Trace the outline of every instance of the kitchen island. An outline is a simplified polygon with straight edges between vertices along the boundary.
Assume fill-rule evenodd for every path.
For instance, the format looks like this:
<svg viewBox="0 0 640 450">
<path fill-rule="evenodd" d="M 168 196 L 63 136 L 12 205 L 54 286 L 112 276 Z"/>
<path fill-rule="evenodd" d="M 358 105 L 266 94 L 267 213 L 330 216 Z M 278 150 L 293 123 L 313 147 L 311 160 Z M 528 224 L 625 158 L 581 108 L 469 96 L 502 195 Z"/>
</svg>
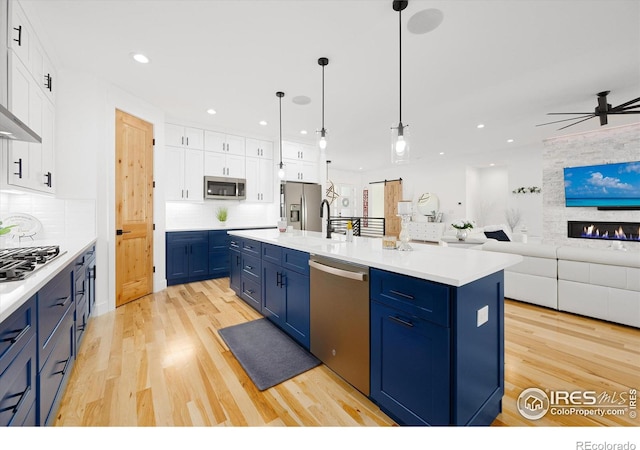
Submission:
<svg viewBox="0 0 640 450">
<path fill-rule="evenodd" d="M 308 349 L 311 338 L 314 309 L 308 305 L 313 302 L 313 273 L 305 266 L 314 255 L 329 258 L 340 264 L 356 264 L 368 268 L 369 296 L 370 392 L 364 392 L 398 423 L 408 425 L 489 425 L 500 412 L 504 386 L 503 269 L 521 261 L 518 255 L 498 254 L 424 244 L 412 244 L 413 251 L 405 252 L 383 249 L 381 239 L 357 237 L 348 243 L 342 235 L 329 239 L 316 232 L 300 231 L 280 233 L 276 230 L 253 230 L 249 231 L 231 231 L 231 286 L 239 296 Z M 349 292 L 344 292 L 344 300 L 349 301 Z"/>
</svg>

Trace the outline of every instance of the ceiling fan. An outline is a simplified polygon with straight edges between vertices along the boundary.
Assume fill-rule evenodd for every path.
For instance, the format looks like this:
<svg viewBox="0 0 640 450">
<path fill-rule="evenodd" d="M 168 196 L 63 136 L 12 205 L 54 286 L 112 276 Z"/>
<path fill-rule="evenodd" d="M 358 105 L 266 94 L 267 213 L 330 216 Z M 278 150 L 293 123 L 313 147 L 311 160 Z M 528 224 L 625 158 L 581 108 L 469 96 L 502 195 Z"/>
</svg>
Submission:
<svg viewBox="0 0 640 450">
<path fill-rule="evenodd" d="M 598 104 L 593 113 L 582 112 L 580 113 L 547 113 L 547 115 L 578 115 L 581 117 L 576 117 L 535 125 L 540 126 L 574 120 L 578 120 L 557 130 L 561 130 L 580 123 L 595 117 L 599 117 L 601 126 L 608 124 L 608 115 L 627 114 L 640 114 L 640 111 L 630 111 L 633 109 L 640 108 L 640 104 L 633 104 L 640 102 L 640 97 L 626 102 L 614 107 L 607 103 L 607 96 L 611 91 L 602 91 L 597 94 L 598 100 Z"/>
</svg>

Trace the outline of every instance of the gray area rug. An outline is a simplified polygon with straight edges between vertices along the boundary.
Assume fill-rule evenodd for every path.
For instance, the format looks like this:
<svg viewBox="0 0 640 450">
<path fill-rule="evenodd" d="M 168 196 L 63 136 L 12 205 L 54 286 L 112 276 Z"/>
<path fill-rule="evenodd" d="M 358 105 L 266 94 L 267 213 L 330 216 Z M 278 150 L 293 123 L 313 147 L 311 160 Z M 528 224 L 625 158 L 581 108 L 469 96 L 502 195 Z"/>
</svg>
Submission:
<svg viewBox="0 0 640 450">
<path fill-rule="evenodd" d="M 319 360 L 303 348 L 266 318 L 252 321 L 220 329 L 219 333 L 254 383 L 260 391 L 267 389 L 314 367 L 320 364 Z"/>
</svg>

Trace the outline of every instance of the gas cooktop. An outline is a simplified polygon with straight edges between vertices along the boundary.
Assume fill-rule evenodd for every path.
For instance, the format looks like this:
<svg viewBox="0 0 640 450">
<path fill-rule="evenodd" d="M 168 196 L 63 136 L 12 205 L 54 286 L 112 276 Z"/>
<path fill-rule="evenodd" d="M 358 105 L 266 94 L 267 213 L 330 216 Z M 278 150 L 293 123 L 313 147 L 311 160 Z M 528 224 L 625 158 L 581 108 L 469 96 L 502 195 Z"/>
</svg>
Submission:
<svg viewBox="0 0 640 450">
<path fill-rule="evenodd" d="M 28 247 L 0 249 L 0 282 L 6 282 L 23 280 L 36 271 L 62 254 L 58 246 L 40 246 L 38 247 Z"/>
</svg>

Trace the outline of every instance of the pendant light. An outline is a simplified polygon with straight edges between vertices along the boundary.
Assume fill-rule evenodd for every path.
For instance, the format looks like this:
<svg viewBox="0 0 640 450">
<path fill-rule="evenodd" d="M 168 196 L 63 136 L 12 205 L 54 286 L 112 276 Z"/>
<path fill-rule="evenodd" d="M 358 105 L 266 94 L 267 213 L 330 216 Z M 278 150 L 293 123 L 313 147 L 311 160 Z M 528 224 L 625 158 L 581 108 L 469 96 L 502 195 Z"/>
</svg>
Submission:
<svg viewBox="0 0 640 450">
<path fill-rule="evenodd" d="M 326 130 L 324 126 L 324 69 L 326 65 L 328 65 L 329 61 L 327 57 L 322 57 L 318 59 L 318 63 L 322 68 L 322 126 L 319 132 L 320 136 L 319 135 L 318 145 L 321 150 L 325 150 L 327 146 L 326 135 Z"/>
<path fill-rule="evenodd" d="M 407 129 L 408 125 L 402 123 L 402 35 L 402 25 L 401 12 L 408 6 L 408 0 L 401 1 L 399 0 L 393 0 L 393 10 L 398 12 L 399 22 L 399 121 L 397 127 L 391 127 L 391 155 L 392 163 L 405 163 L 409 162 L 409 153 L 410 149 L 408 140 L 409 134 Z"/>
<path fill-rule="evenodd" d="M 280 158 L 278 174 L 279 179 L 282 180 L 284 179 L 285 175 L 284 165 L 282 161 L 282 110 L 281 105 L 282 97 L 284 97 L 284 92 L 277 91 L 276 95 L 279 99 L 279 134 L 280 132 L 279 139 L 279 154 Z"/>
</svg>

